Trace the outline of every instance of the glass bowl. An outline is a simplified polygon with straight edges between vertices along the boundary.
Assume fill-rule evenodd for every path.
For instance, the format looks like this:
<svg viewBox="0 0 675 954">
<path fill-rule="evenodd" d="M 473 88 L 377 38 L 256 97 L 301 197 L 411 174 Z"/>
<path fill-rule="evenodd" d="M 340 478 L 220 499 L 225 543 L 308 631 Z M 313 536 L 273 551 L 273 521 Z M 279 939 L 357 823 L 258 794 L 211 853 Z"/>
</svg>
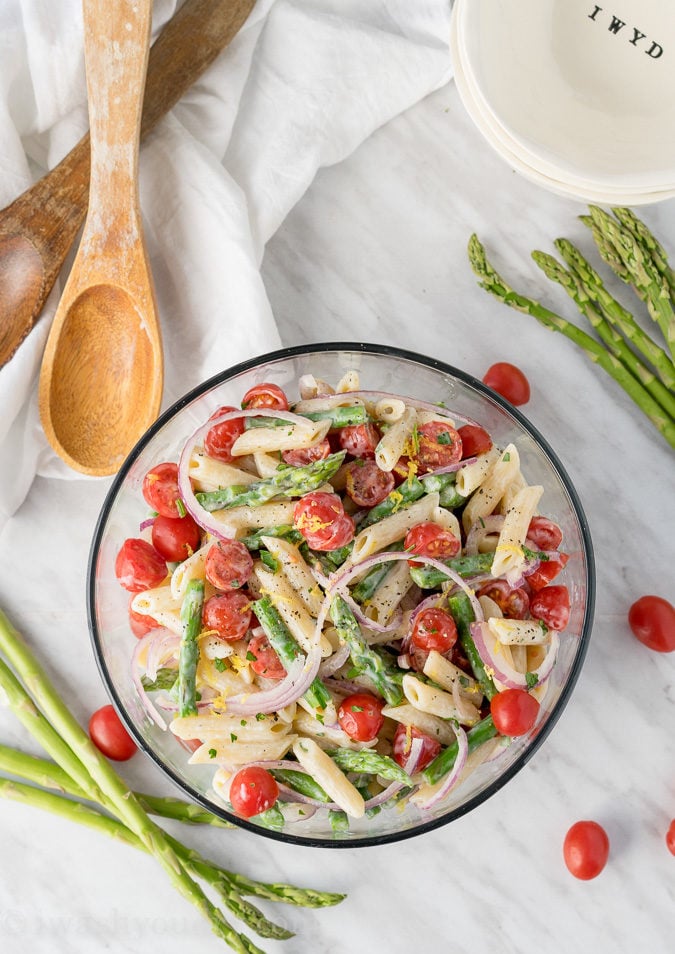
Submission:
<svg viewBox="0 0 675 954">
<path fill-rule="evenodd" d="M 523 767 L 542 744 L 565 707 L 580 672 L 591 633 L 594 599 L 594 567 L 589 530 L 577 493 L 551 447 L 521 413 L 472 376 L 432 358 L 386 346 L 356 343 L 324 343 L 284 349 L 240 364 L 217 375 L 183 397 L 157 420 L 129 455 L 115 479 L 105 501 L 94 534 L 88 571 L 88 614 L 93 645 L 102 677 L 117 711 L 136 742 L 179 787 L 185 795 L 225 819 L 251 831 L 289 843 L 333 847 L 366 846 L 404 839 L 453 821 L 498 792 Z M 570 557 L 561 579 L 569 589 L 571 604 L 570 623 L 561 636 L 558 656 L 535 728 L 499 750 L 454 787 L 442 804 L 423 812 L 409 802 L 351 822 L 347 831 L 334 831 L 324 809 L 307 818 L 289 817 L 279 831 L 236 816 L 212 789 L 213 766 L 187 764 L 191 753 L 168 731 L 162 731 L 148 716 L 132 680 L 130 663 L 136 640 L 128 625 L 129 593 L 120 586 L 114 572 L 115 558 L 124 539 L 138 535 L 138 528 L 148 512 L 140 491 L 143 477 L 151 467 L 165 460 L 176 460 L 185 439 L 222 405 L 240 406 L 242 396 L 251 386 L 266 381 L 275 382 L 294 399 L 300 376 L 310 374 L 334 384 L 347 370 L 358 370 L 362 389 L 387 391 L 445 405 L 451 412 L 480 422 L 501 449 L 512 442 L 519 451 L 522 469 L 529 483 L 544 485 L 541 512 L 559 524 L 563 532 L 563 548 Z"/>
</svg>

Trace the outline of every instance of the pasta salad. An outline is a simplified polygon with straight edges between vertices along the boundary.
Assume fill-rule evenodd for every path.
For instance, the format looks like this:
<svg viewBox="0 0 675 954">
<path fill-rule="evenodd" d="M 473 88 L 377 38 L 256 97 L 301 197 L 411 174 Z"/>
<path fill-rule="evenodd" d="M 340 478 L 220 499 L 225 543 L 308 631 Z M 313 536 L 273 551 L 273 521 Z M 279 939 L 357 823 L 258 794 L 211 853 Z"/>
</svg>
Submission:
<svg viewBox="0 0 675 954">
<path fill-rule="evenodd" d="M 297 401 L 272 382 L 256 385 L 244 395 L 240 407 L 221 407 L 187 439 L 178 460 L 158 463 L 144 476 L 142 494 L 152 512 L 118 551 L 115 569 L 119 582 L 130 592 L 129 623 L 137 641 L 131 663 L 134 682 L 149 717 L 175 735 L 190 751 L 190 763 L 213 765 L 213 790 L 238 815 L 275 829 L 325 811 L 337 832 L 356 819 L 408 801 L 423 814 L 437 807 L 478 764 L 535 726 L 571 608 L 567 587 L 556 579 L 567 563 L 560 527 L 537 511 L 544 489 L 527 483 L 515 444 L 497 448 L 485 428 L 440 406 L 410 397 L 362 389 L 356 372 L 351 372 L 333 387 L 308 375 L 300 379 Z"/>
</svg>

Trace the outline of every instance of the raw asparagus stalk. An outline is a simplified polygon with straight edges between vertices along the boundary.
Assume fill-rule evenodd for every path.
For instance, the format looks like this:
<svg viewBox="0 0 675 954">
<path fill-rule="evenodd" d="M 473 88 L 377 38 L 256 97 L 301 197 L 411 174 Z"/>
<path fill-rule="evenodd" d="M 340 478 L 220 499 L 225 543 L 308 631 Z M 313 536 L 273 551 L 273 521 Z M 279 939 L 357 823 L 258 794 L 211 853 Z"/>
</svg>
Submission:
<svg viewBox="0 0 675 954">
<path fill-rule="evenodd" d="M 343 598 L 338 595 L 332 601 L 330 614 L 341 641 L 348 645 L 352 663 L 357 670 L 370 679 L 389 705 L 399 705 L 403 699 L 401 684 L 402 676 L 375 648 L 368 645 L 351 610 Z"/>
<path fill-rule="evenodd" d="M 606 289 L 601 278 L 578 249 L 566 239 L 556 239 L 555 245 L 566 263 L 591 300 L 598 306 L 610 323 L 620 330 L 623 334 L 643 355 L 652 364 L 664 385 L 671 390 L 675 387 L 675 364 L 670 358 L 643 330 L 634 319 L 633 315 L 618 302 Z"/>
<path fill-rule="evenodd" d="M 85 798 L 86 794 L 61 767 L 51 761 L 40 758 L 0 744 L 0 771 L 4 772 L 36 785 L 78 798 Z M 189 824 L 208 824 L 216 827 L 229 828 L 235 827 L 197 804 L 185 802 L 177 798 L 155 796 L 135 791 L 134 795 L 147 813 L 161 817 L 169 818 Z"/>
<path fill-rule="evenodd" d="M 317 782 L 310 776 L 303 772 L 290 769 L 273 769 L 271 773 L 276 779 L 301 794 L 319 801 L 326 802 L 332 802 L 331 798 Z"/>
<path fill-rule="evenodd" d="M 430 784 L 434 784 L 442 779 L 452 768 L 458 755 L 458 743 L 456 741 L 443 750 L 439 754 L 423 771 L 424 780 Z M 491 715 L 489 715 L 467 732 L 469 754 L 474 751 L 485 742 L 494 737 L 497 733 Z"/>
<path fill-rule="evenodd" d="M 369 749 L 358 750 L 342 748 L 328 753 L 338 767 L 346 772 L 356 772 L 377 775 L 388 780 L 401 782 L 403 784 L 410 784 L 410 777 L 393 759 Z"/>
<path fill-rule="evenodd" d="M 561 285 L 577 306 L 579 310 L 588 320 L 606 346 L 641 383 L 649 393 L 661 406 L 671 419 L 675 420 L 675 398 L 662 383 L 637 357 L 629 348 L 620 334 L 614 330 L 595 306 L 583 283 L 571 272 L 565 269 L 554 257 L 536 250 L 531 256 L 547 277 Z"/>
<path fill-rule="evenodd" d="M 323 459 L 303 466 L 282 468 L 271 477 L 243 486 L 237 485 L 210 492 L 201 492 L 195 495 L 201 506 L 208 511 L 212 511 L 247 505 L 252 507 L 259 506 L 278 496 L 297 497 L 318 489 L 336 473 L 344 460 L 346 452 L 340 451 Z"/>
<path fill-rule="evenodd" d="M 251 604 L 256 616 L 265 633 L 270 644 L 277 654 L 284 667 L 288 669 L 301 650 L 293 636 L 269 598 L 266 596 Z M 327 689 L 317 676 L 303 696 L 314 709 L 324 709 L 331 703 L 332 699 Z"/>
<path fill-rule="evenodd" d="M 204 601 L 204 580 L 193 579 L 189 582 L 182 602 L 181 611 L 182 636 L 179 654 L 178 677 L 178 704 L 180 717 L 197 715 L 196 688 L 196 672 L 199 655 L 198 639 L 202 626 L 202 612 Z"/>
<path fill-rule="evenodd" d="M 14 711 L 25 724 L 36 729 L 36 738 L 50 742 L 48 752 L 83 789 L 90 798 L 110 809 L 160 863 L 179 892 L 209 919 L 213 931 L 240 954 L 251 954 L 251 944 L 234 929 L 184 868 L 162 829 L 152 822 L 121 778 L 116 773 L 108 761 L 96 748 L 62 701 L 35 657 L 6 617 L 0 611 L 0 652 L 7 658 L 42 710 L 43 716 L 4 662 L 0 661 L 0 682 Z M 51 728 L 52 739 L 44 724 Z"/>
<path fill-rule="evenodd" d="M 671 446 L 675 448 L 675 425 L 645 389 L 622 364 L 618 359 L 593 338 L 574 325 L 537 302 L 514 291 L 494 269 L 486 258 L 485 250 L 474 234 L 469 242 L 469 256 L 473 270 L 480 279 L 479 285 L 514 309 L 533 316 L 546 327 L 563 334 L 585 350 L 594 362 L 600 365 L 629 395 Z"/>
<path fill-rule="evenodd" d="M 650 255 L 646 253 L 633 234 L 610 215 L 596 206 L 590 206 L 590 214 L 597 227 L 603 234 L 619 255 L 634 284 L 644 292 L 649 314 L 660 327 L 671 355 L 675 361 L 675 313 L 670 297 L 670 287 L 654 265 Z"/>
<path fill-rule="evenodd" d="M 654 265 L 670 287 L 671 298 L 675 298 L 675 272 L 669 265 L 667 253 L 648 227 L 635 214 L 631 209 L 624 207 L 613 207 L 612 211 L 621 224 L 632 233 L 641 244 L 646 253 L 651 255 Z"/>
</svg>

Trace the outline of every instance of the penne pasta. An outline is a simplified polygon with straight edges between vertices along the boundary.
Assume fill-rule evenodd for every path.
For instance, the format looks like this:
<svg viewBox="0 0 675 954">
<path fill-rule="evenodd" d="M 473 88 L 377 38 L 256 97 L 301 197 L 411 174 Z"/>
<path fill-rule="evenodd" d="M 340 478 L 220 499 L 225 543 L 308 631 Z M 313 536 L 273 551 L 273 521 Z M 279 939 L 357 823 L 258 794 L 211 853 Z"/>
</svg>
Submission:
<svg viewBox="0 0 675 954">
<path fill-rule="evenodd" d="M 365 803 L 363 798 L 356 788 L 314 740 L 309 738 L 299 738 L 294 742 L 292 750 L 301 765 L 325 791 L 337 805 L 349 815 L 356 818 L 364 817 L 365 809 Z"/>
<path fill-rule="evenodd" d="M 355 538 L 349 563 L 358 563 L 375 553 L 404 538 L 409 530 L 418 523 L 431 520 L 439 503 L 439 497 L 438 492 L 426 495 L 408 506 L 372 525 L 361 531 Z"/>
<path fill-rule="evenodd" d="M 375 459 L 381 470 L 391 471 L 403 454 L 405 446 L 411 439 L 417 419 L 417 413 L 414 407 L 407 406 L 399 419 L 384 433 L 375 450 Z"/>
<path fill-rule="evenodd" d="M 192 457 L 189 464 L 189 475 L 195 490 L 207 492 L 235 485 L 247 485 L 258 479 L 255 475 L 241 468 L 216 459 L 203 452 L 195 452 Z"/>
<path fill-rule="evenodd" d="M 411 726 L 435 739 L 443 745 L 451 745 L 455 740 L 455 734 L 450 724 L 445 720 L 426 711 L 420 710 L 408 702 L 395 707 L 386 706 L 382 709 L 382 713 L 386 718 L 391 719 L 401 724 Z"/>
<path fill-rule="evenodd" d="M 314 617 L 318 616 L 323 600 L 323 592 L 297 546 L 279 538 L 263 536 L 262 541 L 267 549 L 279 562 L 287 580 L 307 609 Z"/>
<path fill-rule="evenodd" d="M 260 595 L 268 595 L 275 608 L 290 632 L 304 651 L 309 652 L 314 645 L 316 625 L 315 621 L 299 598 L 297 593 L 283 573 L 271 573 L 262 563 L 255 563 L 254 568 L 254 574 L 260 585 Z M 327 657 L 331 655 L 333 650 L 327 638 L 322 633 L 318 640 L 322 656 Z"/>
<path fill-rule="evenodd" d="M 425 683 L 412 674 L 405 674 L 402 680 L 402 687 L 406 698 L 411 705 L 420 710 L 443 719 L 453 719 L 465 725 L 472 725 L 479 721 L 480 713 L 478 709 L 466 701 L 460 708 L 452 694 Z"/>
<path fill-rule="evenodd" d="M 530 521 L 535 512 L 539 501 L 543 493 L 543 486 L 526 486 L 516 493 L 509 508 L 505 514 L 503 524 L 496 547 L 491 572 L 494 577 L 515 573 L 522 568 L 525 558 L 523 547 L 525 542 Z"/>
<path fill-rule="evenodd" d="M 484 481 L 499 457 L 499 451 L 493 447 L 488 451 L 477 456 L 475 462 L 462 466 L 457 472 L 455 487 L 462 496 L 467 497 L 474 493 Z"/>
<path fill-rule="evenodd" d="M 277 451 L 308 448 L 324 439 L 330 428 L 330 420 L 313 421 L 307 420 L 307 425 L 293 424 L 267 428 L 257 427 L 246 430 L 236 439 L 231 448 L 231 454 L 235 457 L 250 454 L 268 453 Z"/>
<path fill-rule="evenodd" d="M 514 444 L 509 444 L 494 463 L 487 476 L 466 505 L 462 517 L 462 522 L 465 532 L 469 530 L 476 521 L 492 513 L 501 499 L 509 483 L 520 468 L 519 454 Z"/>
</svg>

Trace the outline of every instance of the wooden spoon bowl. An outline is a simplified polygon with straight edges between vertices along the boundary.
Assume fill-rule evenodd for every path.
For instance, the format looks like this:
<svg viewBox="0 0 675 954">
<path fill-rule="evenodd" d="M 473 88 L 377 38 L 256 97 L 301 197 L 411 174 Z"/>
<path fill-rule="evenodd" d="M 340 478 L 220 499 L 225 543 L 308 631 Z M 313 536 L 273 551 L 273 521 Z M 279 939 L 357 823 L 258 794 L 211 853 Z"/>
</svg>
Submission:
<svg viewBox="0 0 675 954">
<path fill-rule="evenodd" d="M 39 399 L 43 427 L 52 446 L 69 465 L 80 472 L 99 476 L 114 473 L 130 450 L 159 413 L 163 380 L 163 356 L 152 281 L 142 234 L 137 185 L 139 132 L 150 35 L 152 0 L 84 0 L 85 56 L 89 102 L 91 151 L 90 201 L 82 240 L 49 334 L 40 376 Z"/>
</svg>

